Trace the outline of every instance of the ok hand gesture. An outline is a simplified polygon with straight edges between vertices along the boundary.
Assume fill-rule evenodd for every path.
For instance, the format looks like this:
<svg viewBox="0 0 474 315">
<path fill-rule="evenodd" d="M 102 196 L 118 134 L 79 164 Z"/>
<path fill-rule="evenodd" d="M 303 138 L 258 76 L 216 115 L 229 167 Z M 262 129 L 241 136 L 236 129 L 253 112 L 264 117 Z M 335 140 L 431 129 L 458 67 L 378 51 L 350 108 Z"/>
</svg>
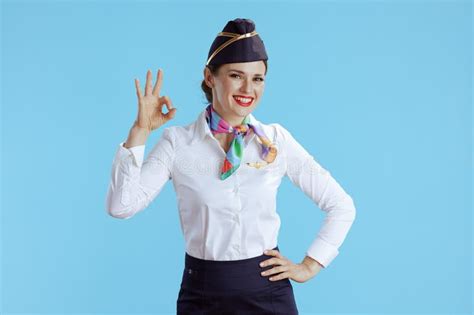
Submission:
<svg viewBox="0 0 474 315">
<path fill-rule="evenodd" d="M 150 70 L 147 71 L 147 75 L 145 89 L 145 94 L 143 95 L 140 87 L 140 83 L 138 79 L 135 79 L 135 83 L 138 100 L 138 116 L 135 122 L 136 126 L 144 129 L 150 132 L 158 128 L 174 117 L 177 109 L 173 107 L 171 100 L 168 96 L 164 96 L 160 97 L 160 91 L 163 78 L 163 74 L 161 69 L 158 70 L 156 85 L 152 88 L 152 74 Z M 168 111 L 166 114 L 162 112 L 163 105 L 166 105 Z"/>
</svg>

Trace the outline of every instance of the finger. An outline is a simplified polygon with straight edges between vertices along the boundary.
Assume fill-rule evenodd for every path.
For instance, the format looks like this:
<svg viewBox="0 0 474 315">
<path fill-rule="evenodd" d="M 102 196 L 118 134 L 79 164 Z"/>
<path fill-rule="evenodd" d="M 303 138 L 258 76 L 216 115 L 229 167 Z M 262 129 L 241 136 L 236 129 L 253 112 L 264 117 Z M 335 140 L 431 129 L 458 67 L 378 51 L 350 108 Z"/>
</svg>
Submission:
<svg viewBox="0 0 474 315">
<path fill-rule="evenodd" d="M 288 266 L 280 266 L 267 270 L 266 270 L 260 273 L 264 276 L 266 276 L 279 273 L 284 272 L 290 269 L 289 268 Z"/>
<path fill-rule="evenodd" d="M 273 259 L 272 257 L 271 259 L 270 259 L 263 261 L 259 264 L 261 268 L 262 267 L 265 267 L 271 264 Z"/>
<path fill-rule="evenodd" d="M 175 114 L 177 109 L 175 108 L 173 108 L 173 109 L 168 112 L 168 113 L 164 115 L 166 121 L 168 121 L 175 117 Z"/>
<path fill-rule="evenodd" d="M 152 92 L 152 74 L 150 70 L 147 71 L 146 81 L 145 92 L 145 96 L 147 96 L 151 94 Z"/>
<path fill-rule="evenodd" d="M 139 79 L 136 78 L 135 81 L 136 93 L 139 99 L 143 98 L 142 97 L 142 95 L 140 87 Z"/>
<path fill-rule="evenodd" d="M 275 256 L 280 258 L 284 258 L 283 257 L 279 251 L 277 250 L 266 250 L 264 253 L 267 255 Z"/>
<path fill-rule="evenodd" d="M 267 260 L 266 260 L 260 263 L 260 266 L 263 267 L 271 265 L 282 264 L 283 261 L 279 258 L 272 258 Z"/>
<path fill-rule="evenodd" d="M 171 100 L 168 96 L 164 96 L 161 98 L 163 103 L 167 108 L 168 112 L 165 114 L 164 115 L 167 120 L 173 118 L 176 112 L 176 108 L 174 108 L 174 107 Z"/>
<path fill-rule="evenodd" d="M 161 97 L 160 98 L 160 103 L 165 104 L 165 107 L 166 105 L 168 111 L 169 111 L 174 108 L 171 100 L 168 96 L 163 96 Z"/>
<path fill-rule="evenodd" d="M 157 80 L 153 89 L 153 95 L 158 96 L 160 92 L 161 88 L 163 73 L 164 72 L 160 69 L 159 68 L 157 75 Z"/>
<path fill-rule="evenodd" d="M 273 276 L 268 279 L 271 281 L 276 281 L 284 279 L 289 277 L 289 272 L 285 272 L 281 273 L 277 275 Z"/>
</svg>

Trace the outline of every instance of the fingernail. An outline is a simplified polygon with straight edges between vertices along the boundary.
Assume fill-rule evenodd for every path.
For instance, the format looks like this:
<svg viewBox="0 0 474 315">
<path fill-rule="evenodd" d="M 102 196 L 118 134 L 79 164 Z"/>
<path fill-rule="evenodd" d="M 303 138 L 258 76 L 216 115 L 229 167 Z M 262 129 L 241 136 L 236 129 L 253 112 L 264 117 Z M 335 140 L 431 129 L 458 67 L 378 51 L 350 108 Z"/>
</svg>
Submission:
<svg viewBox="0 0 474 315">
<path fill-rule="evenodd" d="M 265 254 L 269 254 L 267 253 L 270 251 L 266 250 L 264 252 Z"/>
<path fill-rule="evenodd" d="M 260 263 L 260 266 L 263 267 L 264 265 L 264 263 Z"/>
</svg>

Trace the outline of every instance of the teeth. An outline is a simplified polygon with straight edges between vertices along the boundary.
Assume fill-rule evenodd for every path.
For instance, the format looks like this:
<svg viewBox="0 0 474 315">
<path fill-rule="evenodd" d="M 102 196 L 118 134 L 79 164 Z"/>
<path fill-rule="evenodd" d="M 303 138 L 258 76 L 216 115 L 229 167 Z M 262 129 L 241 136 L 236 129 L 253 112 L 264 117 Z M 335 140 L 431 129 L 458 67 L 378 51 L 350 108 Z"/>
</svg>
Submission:
<svg viewBox="0 0 474 315">
<path fill-rule="evenodd" d="M 253 99 L 249 98 L 236 97 L 234 98 L 244 103 L 248 103 L 252 101 L 251 100 Z"/>
</svg>

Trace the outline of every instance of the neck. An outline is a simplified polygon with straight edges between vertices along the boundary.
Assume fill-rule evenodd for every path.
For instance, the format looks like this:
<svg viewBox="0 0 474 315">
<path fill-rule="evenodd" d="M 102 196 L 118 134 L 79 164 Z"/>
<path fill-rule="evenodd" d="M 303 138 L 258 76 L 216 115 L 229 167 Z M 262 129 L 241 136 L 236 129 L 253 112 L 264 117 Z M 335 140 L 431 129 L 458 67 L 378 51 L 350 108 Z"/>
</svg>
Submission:
<svg viewBox="0 0 474 315">
<path fill-rule="evenodd" d="M 232 126 L 234 127 L 242 124 L 242 122 L 245 117 L 235 116 L 226 115 L 225 113 L 221 113 L 221 111 L 220 110 L 216 110 L 216 109 L 213 105 L 213 110 L 221 117 L 226 121 Z"/>
</svg>

